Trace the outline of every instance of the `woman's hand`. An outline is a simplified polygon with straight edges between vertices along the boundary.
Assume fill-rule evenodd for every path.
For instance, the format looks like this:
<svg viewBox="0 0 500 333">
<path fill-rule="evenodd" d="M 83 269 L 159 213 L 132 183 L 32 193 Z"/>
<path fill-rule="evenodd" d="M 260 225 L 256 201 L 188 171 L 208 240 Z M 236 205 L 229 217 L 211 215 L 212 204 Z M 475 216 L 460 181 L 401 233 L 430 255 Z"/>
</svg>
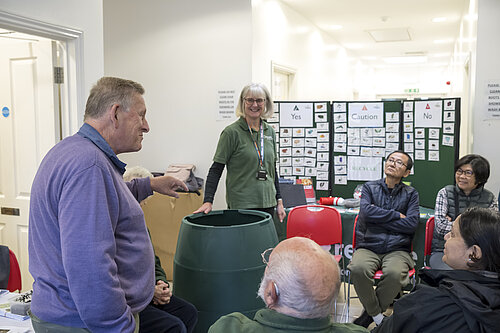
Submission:
<svg viewBox="0 0 500 333">
<path fill-rule="evenodd" d="M 207 214 L 212 211 L 212 203 L 208 202 L 204 202 L 202 206 L 195 211 L 194 210 L 193 214 L 202 212 L 206 214 Z"/>
<path fill-rule="evenodd" d="M 277 205 L 276 208 L 277 214 L 280 221 L 282 223 L 286 216 L 286 213 L 284 208 L 282 199 L 278 199 Z"/>
</svg>

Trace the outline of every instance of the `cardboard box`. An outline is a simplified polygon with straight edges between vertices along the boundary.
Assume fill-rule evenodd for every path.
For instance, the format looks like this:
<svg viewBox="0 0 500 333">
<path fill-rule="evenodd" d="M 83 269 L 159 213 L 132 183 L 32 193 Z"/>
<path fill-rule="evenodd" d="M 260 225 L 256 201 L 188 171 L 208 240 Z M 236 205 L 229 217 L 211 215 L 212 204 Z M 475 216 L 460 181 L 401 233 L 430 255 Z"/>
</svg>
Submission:
<svg viewBox="0 0 500 333">
<path fill-rule="evenodd" d="M 203 197 L 203 192 L 200 196 L 195 193 L 179 193 L 180 197 L 178 199 L 157 193 L 154 194 L 142 202 L 142 208 L 145 216 L 146 224 L 149 229 L 156 255 L 160 258 L 162 266 L 166 273 L 168 281 L 173 279 L 173 263 L 177 242 L 180 225 L 183 218 L 197 209 L 202 205 Z"/>
</svg>

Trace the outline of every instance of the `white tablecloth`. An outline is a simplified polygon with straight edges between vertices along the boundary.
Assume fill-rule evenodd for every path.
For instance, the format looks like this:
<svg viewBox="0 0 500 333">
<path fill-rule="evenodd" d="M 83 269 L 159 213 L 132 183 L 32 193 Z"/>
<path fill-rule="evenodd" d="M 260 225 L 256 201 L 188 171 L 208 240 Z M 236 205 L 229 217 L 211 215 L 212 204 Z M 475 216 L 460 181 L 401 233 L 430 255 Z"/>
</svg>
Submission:
<svg viewBox="0 0 500 333">
<path fill-rule="evenodd" d="M 9 333 L 28 333 L 34 332 L 31 324 L 31 320 L 29 319 L 23 321 L 19 321 L 14 319 L 3 317 L 0 316 L 0 329 L 10 329 Z M 17 295 L 14 293 L 4 294 L 0 295 L 0 304 L 8 303 L 10 299 Z"/>
</svg>

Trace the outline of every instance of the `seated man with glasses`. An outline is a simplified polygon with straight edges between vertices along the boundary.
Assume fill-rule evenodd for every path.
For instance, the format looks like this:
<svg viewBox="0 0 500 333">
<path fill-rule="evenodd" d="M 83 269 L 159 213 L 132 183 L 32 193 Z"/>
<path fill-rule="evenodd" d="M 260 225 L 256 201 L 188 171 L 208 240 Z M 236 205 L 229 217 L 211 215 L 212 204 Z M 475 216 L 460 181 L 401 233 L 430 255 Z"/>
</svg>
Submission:
<svg viewBox="0 0 500 333">
<path fill-rule="evenodd" d="M 229 332 L 306 332 L 369 332 L 365 329 L 350 323 L 345 324 L 333 323 L 331 316 L 340 285 L 339 267 L 333 256 L 324 250 L 315 242 L 307 238 L 295 237 L 280 242 L 274 249 L 268 249 L 262 254 L 264 262 L 267 266 L 259 288 L 258 294 L 265 303 L 267 308 L 258 311 L 253 320 L 240 313 L 236 312 L 222 317 L 210 327 L 208 333 Z"/>
<path fill-rule="evenodd" d="M 414 262 L 410 253 L 412 240 L 419 221 L 419 196 L 415 189 L 402 183 L 402 178 L 407 177 L 413 165 L 411 157 L 403 151 L 395 151 L 389 155 L 385 162 L 384 171 L 386 177 L 379 180 L 367 182 L 363 185 L 360 206 L 360 210 L 356 228 L 356 249 L 348 267 L 357 294 L 364 308 L 362 315 L 353 322 L 367 328 L 374 320 L 377 325 L 383 320 L 383 313 L 389 306 L 404 286 L 409 283 L 408 271 L 413 268 Z M 375 289 L 373 276 L 378 269 L 382 269 L 383 274 Z"/>
<path fill-rule="evenodd" d="M 488 161 L 484 157 L 474 154 L 469 154 L 459 159 L 455 165 L 455 185 L 448 185 L 439 191 L 437 195 L 435 207 L 435 225 L 432 243 L 432 251 L 429 263 L 431 268 L 436 269 L 452 269 L 447 264 L 442 261 L 445 240 L 444 237 L 451 229 L 454 219 L 468 208 L 473 207 L 480 207 L 498 210 L 498 205 L 497 200 L 492 192 L 484 188 L 490 174 L 490 166 Z"/>
</svg>

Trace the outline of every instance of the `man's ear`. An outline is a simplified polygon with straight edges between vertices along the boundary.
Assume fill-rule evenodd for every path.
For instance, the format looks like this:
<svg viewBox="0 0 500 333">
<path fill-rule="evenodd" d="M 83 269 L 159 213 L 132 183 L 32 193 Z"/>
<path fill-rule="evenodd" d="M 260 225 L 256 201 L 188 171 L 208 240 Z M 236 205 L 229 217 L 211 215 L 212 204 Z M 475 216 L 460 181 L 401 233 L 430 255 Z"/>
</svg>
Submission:
<svg viewBox="0 0 500 333">
<path fill-rule="evenodd" d="M 268 308 L 271 308 L 276 304 L 278 297 L 273 281 L 268 281 L 264 294 L 264 300 Z"/>
<path fill-rule="evenodd" d="M 116 104 L 111 105 L 108 110 L 107 112 L 109 118 L 112 123 L 114 128 L 118 128 L 119 119 L 120 105 L 115 103 Z"/>
<path fill-rule="evenodd" d="M 411 172 L 411 170 L 407 169 L 403 175 L 402 178 L 406 178 Z"/>
</svg>

